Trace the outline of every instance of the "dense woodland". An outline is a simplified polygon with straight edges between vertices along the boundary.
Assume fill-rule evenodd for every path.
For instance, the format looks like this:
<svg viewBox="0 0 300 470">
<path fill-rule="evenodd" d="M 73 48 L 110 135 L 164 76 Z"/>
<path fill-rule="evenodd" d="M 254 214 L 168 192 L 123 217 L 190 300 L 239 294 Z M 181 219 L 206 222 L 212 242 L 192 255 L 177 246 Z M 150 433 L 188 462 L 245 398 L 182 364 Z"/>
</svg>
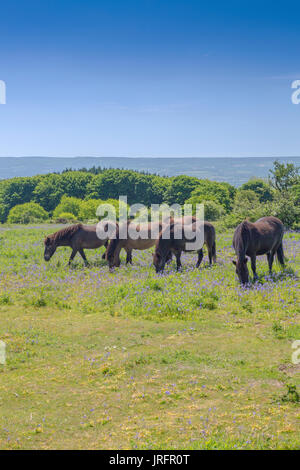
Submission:
<svg viewBox="0 0 300 470">
<path fill-rule="evenodd" d="M 45 221 L 60 221 L 71 222 L 77 220 L 90 222 L 96 218 L 96 209 L 101 202 L 109 202 L 117 206 L 118 196 L 127 195 L 128 204 L 141 203 L 148 207 L 152 204 L 166 204 L 205 203 L 205 219 L 213 221 L 219 220 L 225 227 L 233 227 L 247 216 L 251 221 L 265 215 L 274 215 L 280 218 L 287 228 L 300 229 L 300 178 L 299 169 L 292 164 L 282 164 L 275 161 L 268 180 L 253 178 L 237 189 L 228 183 L 223 183 L 187 176 L 165 177 L 128 170 L 116 169 L 86 168 L 76 171 L 69 169 L 59 174 L 55 173 L 30 177 L 19 177 L 0 181 L 0 223 L 29 223 Z"/>
</svg>

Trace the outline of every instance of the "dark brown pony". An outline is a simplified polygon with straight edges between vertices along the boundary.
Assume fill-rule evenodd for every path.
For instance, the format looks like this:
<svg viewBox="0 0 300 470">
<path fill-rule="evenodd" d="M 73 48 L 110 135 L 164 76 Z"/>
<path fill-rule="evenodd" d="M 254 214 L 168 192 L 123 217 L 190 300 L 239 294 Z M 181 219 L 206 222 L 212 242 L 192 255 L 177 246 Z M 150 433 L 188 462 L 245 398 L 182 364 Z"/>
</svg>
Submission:
<svg viewBox="0 0 300 470">
<path fill-rule="evenodd" d="M 96 230 L 97 226 L 84 225 L 80 223 L 62 229 L 46 237 L 44 241 L 45 248 L 44 253 L 44 257 L 45 261 L 49 261 L 59 246 L 68 246 L 72 248 L 72 252 L 69 261 L 69 266 L 78 251 L 87 266 L 88 262 L 83 249 L 95 249 L 103 246 L 107 247 L 108 243 L 108 236 L 104 239 L 98 238 Z M 105 254 L 101 257 L 105 259 Z"/>
<path fill-rule="evenodd" d="M 250 257 L 254 279 L 257 279 L 256 266 L 256 255 L 267 255 L 270 275 L 271 273 L 275 253 L 281 265 L 284 266 L 284 256 L 282 242 L 284 231 L 284 227 L 281 221 L 275 217 L 270 216 L 261 218 L 254 223 L 245 220 L 236 228 L 233 239 L 233 244 L 237 257 L 237 261 L 233 261 L 236 267 L 236 272 L 242 285 L 249 283 L 249 273 L 247 265 L 248 260 L 246 255 Z"/>
<path fill-rule="evenodd" d="M 155 251 L 153 255 L 153 262 L 157 272 L 162 272 L 168 259 L 170 252 L 175 254 L 177 265 L 177 270 L 181 269 L 181 255 L 182 251 L 187 251 L 187 245 L 193 241 L 185 237 L 183 226 L 181 229 L 181 237 L 177 239 L 178 233 L 175 238 L 176 223 L 172 223 L 163 230 L 162 231 L 156 243 Z M 216 262 L 216 253 L 215 230 L 214 226 L 208 222 L 204 222 L 204 242 L 208 248 L 209 262 L 212 265 L 212 261 Z M 196 251 L 198 252 L 198 259 L 196 265 L 197 269 L 199 267 L 203 258 L 203 247 Z M 183 222 L 183 225 L 189 225 L 194 233 L 196 229 L 196 219 L 193 217 L 193 224 Z M 169 231 L 168 237 L 164 237 L 165 230 Z"/>
</svg>

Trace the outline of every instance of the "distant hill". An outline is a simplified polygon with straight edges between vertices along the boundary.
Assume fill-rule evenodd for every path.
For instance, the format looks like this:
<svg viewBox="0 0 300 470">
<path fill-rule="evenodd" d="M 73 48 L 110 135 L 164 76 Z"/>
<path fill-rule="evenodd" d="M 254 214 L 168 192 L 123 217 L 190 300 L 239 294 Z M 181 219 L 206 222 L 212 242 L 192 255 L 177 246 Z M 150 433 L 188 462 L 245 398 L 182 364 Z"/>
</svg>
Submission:
<svg viewBox="0 0 300 470">
<path fill-rule="evenodd" d="M 104 168 L 121 168 L 155 173 L 164 176 L 174 176 L 183 174 L 200 178 L 206 178 L 217 181 L 224 181 L 239 186 L 254 176 L 258 177 L 267 178 L 269 170 L 272 166 L 273 162 L 276 158 L 267 158 L 263 157 L 259 158 L 158 158 L 90 157 L 58 158 L 56 157 L 2 157 L 0 160 L 0 179 L 11 178 L 17 176 L 30 176 L 52 172 L 60 172 L 67 168 L 78 169 L 84 167 L 89 168 L 95 166 L 100 166 Z M 300 157 L 281 157 L 277 159 L 283 162 L 291 162 L 300 166 Z"/>
</svg>

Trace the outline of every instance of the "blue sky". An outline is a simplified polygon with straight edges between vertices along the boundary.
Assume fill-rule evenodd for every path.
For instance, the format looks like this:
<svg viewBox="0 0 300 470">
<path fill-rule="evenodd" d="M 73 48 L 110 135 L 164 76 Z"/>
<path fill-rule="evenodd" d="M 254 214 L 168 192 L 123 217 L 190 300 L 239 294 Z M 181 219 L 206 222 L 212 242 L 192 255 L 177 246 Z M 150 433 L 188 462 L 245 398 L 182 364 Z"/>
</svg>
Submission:
<svg viewBox="0 0 300 470">
<path fill-rule="evenodd" d="M 300 40 L 300 17 L 297 2 L 249 1 L 204 2 L 191 0 L 127 0 L 93 1 L 85 0 L 11 1 L 1 5 L 0 51 L 0 79 L 7 83 L 7 105 L 0 105 L 0 156 L 42 155 L 47 156 L 182 156 L 195 157 L 236 156 L 300 156 L 300 106 L 291 103 L 291 82 L 300 78 L 299 44 Z"/>
</svg>

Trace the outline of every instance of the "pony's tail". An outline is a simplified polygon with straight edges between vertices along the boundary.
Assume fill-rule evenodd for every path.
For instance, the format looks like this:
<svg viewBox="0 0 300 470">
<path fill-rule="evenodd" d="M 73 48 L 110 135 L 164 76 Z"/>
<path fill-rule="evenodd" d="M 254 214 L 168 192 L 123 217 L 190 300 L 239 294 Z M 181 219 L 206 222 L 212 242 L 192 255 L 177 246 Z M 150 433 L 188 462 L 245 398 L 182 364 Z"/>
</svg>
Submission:
<svg viewBox="0 0 300 470">
<path fill-rule="evenodd" d="M 215 264 L 216 262 L 216 258 L 217 260 L 216 253 L 216 244 L 214 240 L 212 247 L 212 257 Z"/>
<path fill-rule="evenodd" d="M 285 265 L 284 256 L 283 246 L 281 242 L 277 250 L 277 256 L 279 263 L 283 266 Z"/>
</svg>

